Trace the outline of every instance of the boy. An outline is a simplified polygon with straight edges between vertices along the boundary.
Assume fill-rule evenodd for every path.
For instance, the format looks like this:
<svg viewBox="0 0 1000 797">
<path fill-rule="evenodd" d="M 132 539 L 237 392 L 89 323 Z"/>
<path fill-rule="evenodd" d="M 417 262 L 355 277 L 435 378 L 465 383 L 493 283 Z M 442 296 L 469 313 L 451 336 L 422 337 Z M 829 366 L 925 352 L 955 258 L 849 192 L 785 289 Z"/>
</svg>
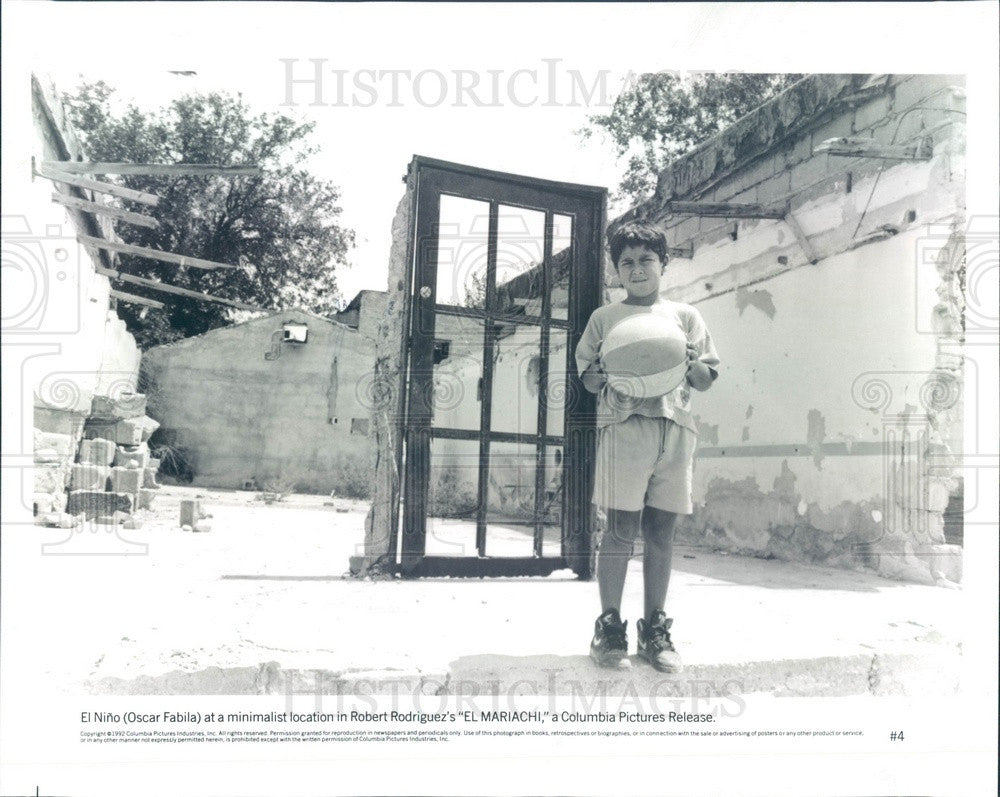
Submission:
<svg viewBox="0 0 1000 797">
<path fill-rule="evenodd" d="M 607 528 L 598 552 L 597 571 L 602 612 L 596 622 L 590 656 L 602 667 L 619 667 L 628 654 L 626 627 L 620 616 L 622 594 L 633 542 L 641 527 L 643 537 L 644 618 L 638 621 L 638 655 L 663 672 L 679 672 L 682 663 L 670 639 L 671 619 L 663 612 L 671 568 L 674 527 L 678 514 L 691 514 L 691 477 L 697 428 L 690 412 L 690 388 L 706 391 L 717 377 L 718 357 L 702 318 L 694 307 L 660 298 L 660 281 L 668 260 L 665 234 L 648 224 L 628 223 L 619 228 L 610 239 L 611 258 L 628 296 L 621 301 L 600 307 L 592 314 L 574 353 L 583 384 L 591 392 L 599 394 L 597 412 L 599 435 L 594 501 L 607 512 Z M 652 398 L 631 398 L 612 390 L 600 365 L 601 345 L 609 329 L 622 318 L 641 313 L 655 313 L 678 325 L 687 339 L 688 367 L 685 382 L 666 395 Z"/>
</svg>

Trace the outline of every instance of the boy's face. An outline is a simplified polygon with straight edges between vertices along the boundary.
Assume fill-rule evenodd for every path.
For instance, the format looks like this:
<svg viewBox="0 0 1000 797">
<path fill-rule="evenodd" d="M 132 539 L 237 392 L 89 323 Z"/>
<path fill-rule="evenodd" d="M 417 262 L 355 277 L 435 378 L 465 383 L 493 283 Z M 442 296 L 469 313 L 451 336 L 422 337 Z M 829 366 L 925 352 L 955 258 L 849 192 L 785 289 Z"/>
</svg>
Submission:
<svg viewBox="0 0 1000 797">
<path fill-rule="evenodd" d="M 659 255 L 647 247 L 640 245 L 626 247 L 621 253 L 616 268 L 621 281 L 630 298 L 646 298 L 659 293 L 660 283 L 664 265 Z"/>
</svg>

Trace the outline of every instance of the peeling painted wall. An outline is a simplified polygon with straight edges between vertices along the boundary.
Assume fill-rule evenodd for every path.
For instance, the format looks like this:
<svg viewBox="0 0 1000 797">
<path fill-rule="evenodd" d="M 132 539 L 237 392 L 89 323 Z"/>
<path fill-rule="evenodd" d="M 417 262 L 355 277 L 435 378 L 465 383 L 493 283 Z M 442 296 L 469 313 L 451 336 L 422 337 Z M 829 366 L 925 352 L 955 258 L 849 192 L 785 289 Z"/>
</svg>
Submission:
<svg viewBox="0 0 1000 797">
<path fill-rule="evenodd" d="M 962 439 L 961 254 L 964 225 L 964 120 L 960 79 L 948 76 L 814 76 L 665 170 L 655 196 L 611 224 L 638 217 L 665 227 L 671 247 L 690 248 L 693 256 L 670 261 L 664 295 L 698 306 L 723 357 L 718 383 L 694 399 L 700 440 L 694 484 L 696 511 L 679 529 L 687 540 L 744 553 L 844 566 L 869 566 L 890 577 L 927 582 L 961 578 L 961 552 L 944 544 L 942 513 L 957 483 L 954 467 Z M 932 140 L 934 157 L 926 161 L 886 161 L 815 153 L 822 140 L 849 135 L 870 137 L 885 144 Z M 739 220 L 670 214 L 669 199 L 760 204 L 786 208 L 803 231 L 809 253 L 785 220 Z"/>
<path fill-rule="evenodd" d="M 97 235 L 117 241 L 111 220 L 68 209 L 52 200 L 53 193 L 69 194 L 68 187 L 33 174 L 33 166 L 45 160 L 84 160 L 85 154 L 65 116 L 57 87 L 33 75 L 30 87 L 32 116 L 5 129 L 11 141 L 27 141 L 30 145 L 5 151 L 22 179 L 7 181 L 3 187 L 4 211 L 2 221 L 4 318 L 3 329 L 7 369 L 20 374 L 17 382 L 28 392 L 23 398 L 34 411 L 31 426 L 19 421 L 22 437 L 10 451 L 34 455 L 33 468 L 10 468 L 5 474 L 5 490 L 21 492 L 23 507 L 34 510 L 42 521 L 48 508 L 58 513 L 65 508 L 69 473 L 95 396 L 114 396 L 135 390 L 141 351 L 112 306 L 109 279 L 96 272 L 96 266 L 105 265 L 99 252 L 87 250 L 75 241 L 78 234 Z M 85 192 L 88 199 L 103 203 L 101 195 Z"/>
<path fill-rule="evenodd" d="M 27 365 L 26 384 L 33 385 L 37 424 L 44 431 L 66 433 L 69 428 L 81 427 L 94 395 L 107 395 L 135 388 L 140 358 L 139 348 L 114 310 L 110 309 L 110 280 L 96 273 L 97 253 L 93 256 L 74 240 L 78 233 L 97 234 L 114 239 L 114 232 L 109 220 L 69 210 L 51 200 L 57 184 L 37 176 L 32 181 L 4 186 L 5 214 L 3 218 L 4 260 L 4 287 L 7 297 L 22 296 L 28 298 L 23 307 L 12 305 L 5 308 L 4 333 L 32 332 L 35 338 L 58 341 L 58 351 L 50 351 Z M 32 161 L 84 158 L 84 153 L 64 115 L 57 88 L 34 78 L 31 86 L 35 149 L 23 154 L 23 174 L 31 175 Z"/>
</svg>

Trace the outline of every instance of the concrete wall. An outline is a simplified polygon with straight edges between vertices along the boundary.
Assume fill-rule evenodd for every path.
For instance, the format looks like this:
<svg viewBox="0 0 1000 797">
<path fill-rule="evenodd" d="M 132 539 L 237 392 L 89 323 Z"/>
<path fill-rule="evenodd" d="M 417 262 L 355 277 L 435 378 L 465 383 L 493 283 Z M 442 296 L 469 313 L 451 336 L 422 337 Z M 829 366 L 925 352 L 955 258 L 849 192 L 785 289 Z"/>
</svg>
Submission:
<svg viewBox="0 0 1000 797">
<path fill-rule="evenodd" d="M 143 360 L 143 383 L 148 396 L 148 413 L 162 424 L 159 440 L 178 446 L 194 470 L 194 484 L 216 487 L 297 490 L 358 496 L 369 495 L 371 482 L 370 409 L 364 394 L 365 376 L 371 372 L 375 346 L 356 330 L 308 312 L 294 310 L 274 314 L 148 350 Z M 306 344 L 280 343 L 284 322 L 304 323 L 309 328 Z"/>
<path fill-rule="evenodd" d="M 5 128 L 5 138 L 17 155 L 17 179 L 4 180 L 4 215 L 2 220 L 5 368 L 21 370 L 17 380 L 24 391 L 25 405 L 34 405 L 34 441 L 22 441 L 23 451 L 35 450 L 33 473 L 27 469 L 22 487 L 25 503 L 39 513 L 62 510 L 66 504 L 65 488 L 94 396 L 115 396 L 135 390 L 141 353 L 111 306 L 109 280 L 94 270 L 102 261 L 98 252 L 88 252 L 75 241 L 78 233 L 115 238 L 113 226 L 105 220 L 67 210 L 52 201 L 53 192 L 68 193 L 68 188 L 41 177 L 32 177 L 32 160 L 84 160 L 84 153 L 65 117 L 56 87 L 34 78 L 30 87 L 32 129 Z M 13 145 L 17 140 L 26 143 L 23 149 Z M 104 201 L 88 192 L 87 199 Z M 27 429 L 21 418 L 16 424 Z"/>
<path fill-rule="evenodd" d="M 953 466 L 962 444 L 961 251 L 964 226 L 964 121 L 961 79 L 947 76 L 813 76 L 671 166 L 660 178 L 657 194 L 622 217 L 649 219 L 665 227 L 672 247 L 691 249 L 691 258 L 675 258 L 668 267 L 664 295 L 699 307 L 723 357 L 719 380 L 709 392 L 694 396 L 701 438 L 695 480 L 696 513 L 681 528 L 687 539 L 734 551 L 840 565 L 868 565 L 890 576 L 930 582 L 943 575 L 960 578 L 961 552 L 943 544 L 942 513 L 957 483 Z M 901 145 L 927 138 L 934 156 L 925 162 L 822 155 L 814 149 L 826 139 L 853 135 Z M 671 214 L 669 200 L 750 203 L 789 208 L 793 220 L 738 220 Z"/>
</svg>

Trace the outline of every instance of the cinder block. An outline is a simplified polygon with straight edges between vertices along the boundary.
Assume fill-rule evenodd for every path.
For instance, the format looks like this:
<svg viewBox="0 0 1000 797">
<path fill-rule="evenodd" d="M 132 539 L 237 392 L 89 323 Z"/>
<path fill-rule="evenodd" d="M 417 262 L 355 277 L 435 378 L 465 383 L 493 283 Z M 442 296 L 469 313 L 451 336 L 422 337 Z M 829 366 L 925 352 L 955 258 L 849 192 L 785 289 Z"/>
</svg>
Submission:
<svg viewBox="0 0 1000 797">
<path fill-rule="evenodd" d="M 65 492 L 69 473 L 69 468 L 65 465 L 41 465 L 34 468 L 34 485 L 33 492 L 40 493 L 60 493 Z"/>
<path fill-rule="evenodd" d="M 929 112 L 921 110 L 910 113 L 890 126 L 895 137 L 895 144 L 912 144 L 928 135 L 929 130 L 941 120 L 941 116 L 935 112 Z M 940 135 L 938 141 L 942 140 Z"/>
<path fill-rule="evenodd" d="M 787 144 L 781 155 L 781 161 L 776 167 L 776 173 L 782 169 L 787 169 L 812 157 L 812 136 L 808 133 Z"/>
<path fill-rule="evenodd" d="M 875 98 L 855 108 L 854 129 L 855 134 L 869 131 L 876 124 L 883 125 L 890 113 L 890 96 L 884 95 Z"/>
<path fill-rule="evenodd" d="M 156 495 L 156 491 L 151 489 L 140 489 L 138 493 L 138 509 L 151 509 L 153 501 Z"/>
<path fill-rule="evenodd" d="M 73 528 L 79 522 L 72 516 L 60 510 L 58 511 L 53 511 L 44 515 L 36 516 L 36 524 L 67 529 Z"/>
<path fill-rule="evenodd" d="M 945 90 L 951 86 L 961 86 L 962 78 L 958 76 L 928 74 L 914 76 L 903 80 L 893 87 L 893 112 L 898 113 L 916 105 L 925 104 L 940 107 L 947 107 L 952 98 Z"/>
<path fill-rule="evenodd" d="M 148 441 L 151 436 L 160 426 L 159 422 L 147 416 L 145 416 L 139 420 L 142 426 L 141 440 L 144 442 Z"/>
<path fill-rule="evenodd" d="M 180 506 L 180 514 L 179 525 L 183 526 L 187 525 L 193 528 L 196 523 L 202 516 L 200 502 L 196 499 L 182 499 Z"/>
<path fill-rule="evenodd" d="M 50 518 L 54 515 L 57 518 L 66 511 L 66 493 L 35 493 L 31 498 L 31 502 L 36 520 L 43 518 Z"/>
<path fill-rule="evenodd" d="M 125 493 L 79 490 L 70 492 L 66 511 L 72 515 L 84 514 L 87 519 L 93 518 L 99 515 L 111 515 L 116 511 L 131 513 L 134 507 L 133 496 Z"/>
<path fill-rule="evenodd" d="M 756 185 L 773 176 L 777 167 L 776 158 L 772 156 L 766 158 L 762 161 L 747 169 L 742 169 L 731 178 L 718 187 L 717 196 L 735 195 Z M 729 201 L 725 199 L 719 199 L 720 202 Z"/>
<path fill-rule="evenodd" d="M 791 192 L 791 176 L 790 171 L 786 170 L 780 172 L 757 186 L 757 194 L 759 203 L 768 207 L 779 205 L 787 201 Z"/>
<path fill-rule="evenodd" d="M 156 470 L 147 467 L 143 472 L 143 480 L 142 487 L 149 489 L 158 489 L 162 486 L 156 482 Z"/>
<path fill-rule="evenodd" d="M 670 237 L 671 245 L 678 247 L 686 247 L 697 239 L 700 228 L 700 219 L 696 216 L 684 217 L 684 221 L 673 229 Z"/>
<path fill-rule="evenodd" d="M 818 153 L 814 157 L 795 166 L 791 171 L 791 190 L 796 193 L 809 188 L 834 173 L 834 168 L 830 163 L 831 157 L 825 153 Z"/>
<path fill-rule="evenodd" d="M 82 413 L 37 406 L 34 409 L 34 425 L 38 430 L 48 433 L 56 433 L 68 435 L 75 441 L 80 440 L 86 415 Z"/>
<path fill-rule="evenodd" d="M 114 432 L 117 421 L 98 419 L 90 419 L 88 418 L 84 425 L 84 430 L 83 435 L 86 440 L 96 439 L 114 439 Z"/>
<path fill-rule="evenodd" d="M 88 420 L 85 427 L 84 436 L 88 439 L 95 439 L 100 438 L 109 439 L 121 445 L 137 445 L 147 439 L 156 427 L 156 422 L 144 417 L 116 421 L 100 420 Z"/>
<path fill-rule="evenodd" d="M 80 449 L 79 460 L 81 464 L 111 465 L 114 459 L 116 448 L 115 443 L 111 440 L 103 439 L 85 440 L 81 442 Z"/>
<path fill-rule="evenodd" d="M 34 461 L 38 464 L 52 464 L 72 461 L 75 451 L 74 439 L 68 435 L 53 433 L 48 433 L 35 430 L 34 437 Z"/>
<path fill-rule="evenodd" d="M 70 490 L 105 490 L 111 470 L 107 465 L 75 464 L 71 467 L 70 476 Z"/>
<path fill-rule="evenodd" d="M 50 493 L 34 493 L 32 497 L 33 514 L 35 518 L 54 512 L 54 495 Z"/>
<path fill-rule="evenodd" d="M 116 420 L 134 418 L 144 416 L 146 412 L 147 396 L 140 393 L 124 393 L 116 397 L 100 396 L 94 396 L 92 400 L 91 417 L 98 418 Z"/>
<path fill-rule="evenodd" d="M 812 142 L 814 147 L 827 140 L 833 138 L 839 138 L 851 136 L 854 119 L 853 111 L 849 111 L 839 115 L 812 131 Z"/>
<path fill-rule="evenodd" d="M 137 445 L 142 442 L 143 426 L 134 419 L 125 419 L 115 423 L 114 440 L 118 445 Z"/>
<path fill-rule="evenodd" d="M 33 433 L 34 449 L 51 449 L 63 456 L 71 455 L 75 449 L 74 440 L 72 436 L 68 434 L 45 432 L 36 428 Z"/>
<path fill-rule="evenodd" d="M 110 476 L 111 484 L 111 488 L 113 492 L 135 494 L 139 492 L 142 481 L 142 471 L 138 469 L 122 467 L 112 467 Z"/>
<path fill-rule="evenodd" d="M 116 450 L 115 457 L 113 463 L 116 467 L 125 467 L 130 468 L 143 469 L 147 467 L 149 456 L 148 446 L 144 443 L 142 443 L 137 446 L 118 446 Z"/>
</svg>

